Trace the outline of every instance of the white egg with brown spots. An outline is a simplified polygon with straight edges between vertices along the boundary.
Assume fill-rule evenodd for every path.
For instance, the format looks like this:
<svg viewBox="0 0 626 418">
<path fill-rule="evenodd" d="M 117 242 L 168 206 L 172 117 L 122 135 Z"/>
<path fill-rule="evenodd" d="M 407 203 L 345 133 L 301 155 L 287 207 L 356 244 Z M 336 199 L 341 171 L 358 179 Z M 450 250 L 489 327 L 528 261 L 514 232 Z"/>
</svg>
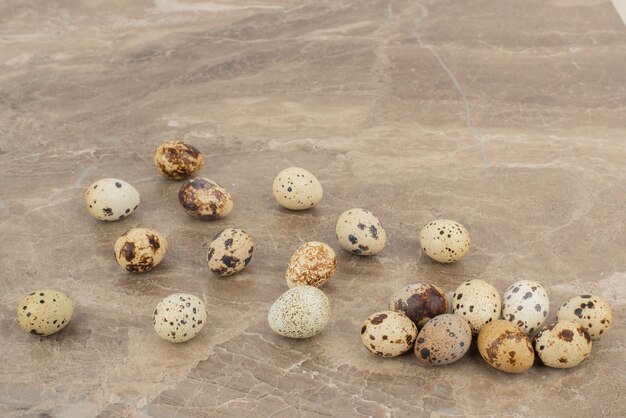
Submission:
<svg viewBox="0 0 626 418">
<path fill-rule="evenodd" d="M 122 180 L 113 178 L 105 178 L 97 181 L 90 185 L 85 194 L 85 204 L 88 211 L 94 218 L 104 221 L 116 221 L 124 218 L 130 215 L 139 206 L 140 198 L 138 191 L 130 184 Z"/>
<path fill-rule="evenodd" d="M 229 214 L 233 208 L 233 200 L 231 195 L 226 189 L 215 182 L 207 178 L 193 178 L 185 182 L 181 187 L 178 194 L 179 202 L 187 214 L 193 217 L 204 220 L 214 220 L 222 218 Z"/>
<path fill-rule="evenodd" d="M 340 215 L 336 223 L 336 236 L 341 246 L 354 254 L 361 255 L 374 255 L 379 253 L 384 249 L 387 239 L 386 232 L 378 218 L 374 214 L 368 210 L 360 208 L 353 208 L 347 210 Z"/>
<path fill-rule="evenodd" d="M 474 335 L 478 334 L 482 327 L 487 324 L 500 318 L 501 310 L 501 298 L 496 288 L 490 284 L 480 279 L 475 279 L 463 283 L 458 287 L 453 295 L 451 303 L 454 314 L 463 316 L 469 323 Z"/>
<path fill-rule="evenodd" d="M 118 238 L 114 246 L 114 252 L 117 263 L 127 271 L 135 273 L 142 273 L 150 271 L 160 263 L 166 255 L 168 247 L 168 243 L 165 237 L 157 231 L 146 228 L 133 228 Z"/>
<path fill-rule="evenodd" d="M 487 364 L 501 371 L 509 373 L 521 373 L 526 371 L 532 367 L 535 357 L 533 347 L 527 335 L 515 325 L 508 321 L 504 320 L 497 320 L 487 324 L 481 329 L 477 339 L 477 346 L 480 354 Z"/>
<path fill-rule="evenodd" d="M 334 273 L 336 269 L 337 258 L 333 249 L 325 243 L 314 241 L 303 244 L 297 248 L 291 258 L 285 275 L 287 284 L 290 288 L 299 285 L 308 285 L 316 287 L 320 287 L 327 283 Z"/>
<path fill-rule="evenodd" d="M 440 219 L 431 222 L 422 228 L 420 235 L 420 244 L 423 251 L 432 259 L 442 263 L 452 263 L 458 261 L 464 257 L 470 248 L 470 235 L 466 228 L 461 224 L 452 220 Z"/>
<path fill-rule="evenodd" d="M 472 341 L 472 333 L 468 322 L 461 316 L 450 314 L 443 314 L 433 318 L 427 322 L 420 331 L 417 337 L 414 351 L 417 358 L 422 364 L 434 366 L 447 365 L 455 362 L 462 358 L 469 349 Z"/>
<path fill-rule="evenodd" d="M 154 156 L 154 164 L 158 171 L 163 175 L 171 179 L 178 180 L 186 178 L 194 174 L 201 169 L 204 163 L 204 159 L 201 153 L 196 147 L 177 140 L 171 140 L 160 145 L 157 149 Z"/>
<path fill-rule="evenodd" d="M 393 311 L 382 311 L 374 314 L 367 318 L 361 328 L 361 340 L 364 346 L 372 353 L 382 357 L 396 357 L 406 352 L 412 348 L 417 336 L 417 328 L 413 322 L 404 314 Z"/>
<path fill-rule="evenodd" d="M 229 276 L 242 270 L 251 262 L 254 246 L 251 236 L 241 229 L 228 228 L 218 233 L 209 245 L 207 256 L 208 265 L 212 273 L 219 276 Z"/>
<path fill-rule="evenodd" d="M 563 320 L 541 329 L 534 338 L 534 344 L 535 350 L 541 361 L 544 365 L 555 368 L 571 368 L 577 366 L 589 356 L 592 348 L 592 341 L 590 336 L 582 325 L 576 322 L 568 320 Z"/>
<path fill-rule="evenodd" d="M 49 289 L 45 289 L 30 293 L 21 301 L 17 310 L 17 317 L 18 323 L 23 330 L 31 335 L 42 336 L 47 336 L 58 332 L 68 325 L 73 315 L 74 309 L 74 305 L 71 299 L 65 293 L 55 290 Z"/>
<path fill-rule="evenodd" d="M 557 313 L 557 321 L 570 320 L 577 322 L 583 326 L 589 334 L 593 340 L 598 340 L 611 327 L 613 320 L 613 313 L 610 304 L 600 296 L 588 294 L 584 294 L 572 298 L 561 306 Z"/>
<path fill-rule="evenodd" d="M 156 307 L 153 314 L 153 323 L 156 333 L 162 338 L 173 343 L 181 343 L 190 340 L 200 333 L 206 322 L 207 318 L 206 308 L 204 302 L 196 296 L 190 294 L 180 293 L 175 293 L 161 300 Z"/>
<path fill-rule="evenodd" d="M 323 189 L 321 184 L 318 180 L 312 173 L 305 169 L 297 167 L 290 167 L 281 171 L 275 178 L 273 184 L 273 193 L 276 200 L 281 206 L 291 210 L 303 210 L 311 208 L 322 200 L 323 194 Z"/>
<path fill-rule="evenodd" d="M 517 325 L 524 333 L 531 334 L 540 328 L 547 318 L 549 311 L 549 299 L 546 291 L 537 281 L 524 280 L 513 283 L 503 294 L 502 305 L 502 318 Z"/>
<path fill-rule="evenodd" d="M 316 335 L 322 331 L 329 322 L 331 311 L 331 306 L 328 297 L 320 290 L 312 286 L 303 285 L 291 288 L 282 294 L 272 305 L 268 313 L 268 323 L 273 331 L 282 336 L 290 338 L 308 338 Z"/>
</svg>

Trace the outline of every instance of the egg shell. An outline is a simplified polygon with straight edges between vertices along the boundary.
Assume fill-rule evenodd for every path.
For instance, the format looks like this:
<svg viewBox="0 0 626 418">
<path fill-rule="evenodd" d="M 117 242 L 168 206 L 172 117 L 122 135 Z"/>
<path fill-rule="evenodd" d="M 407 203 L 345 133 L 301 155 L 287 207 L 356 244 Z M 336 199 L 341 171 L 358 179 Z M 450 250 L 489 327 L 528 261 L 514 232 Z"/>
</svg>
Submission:
<svg viewBox="0 0 626 418">
<path fill-rule="evenodd" d="M 193 178 L 185 182 L 181 187 L 178 195 L 179 201 L 186 213 L 193 217 L 205 220 L 215 220 L 224 217 L 230 213 L 233 208 L 233 201 L 231 195 L 221 186 L 212 180 L 205 178 Z"/>
<path fill-rule="evenodd" d="M 353 208 L 347 210 L 340 215 L 336 224 L 336 236 L 341 246 L 354 254 L 361 255 L 375 255 L 383 250 L 387 240 L 386 233 L 380 221 L 370 211 L 360 208 Z"/>
<path fill-rule="evenodd" d="M 288 287 L 292 287 L 300 285 L 308 285 L 316 287 L 321 287 L 331 278 L 336 269 L 337 258 L 333 249 L 325 243 L 314 241 L 307 242 L 298 247 L 291 258 L 285 276 Z"/>
<path fill-rule="evenodd" d="M 153 323 L 156 333 L 162 338 L 173 343 L 181 343 L 189 340 L 197 336 L 206 323 L 207 315 L 205 304 L 201 299 L 194 295 L 182 293 L 175 293 L 161 300 L 157 305 L 153 314 Z"/>
<path fill-rule="evenodd" d="M 268 323 L 273 331 L 282 336 L 292 338 L 308 338 L 318 334 L 325 328 L 330 318 L 331 308 L 329 299 L 322 291 L 312 286 L 303 285 L 291 288 L 284 293 L 274 302 L 269 311 L 268 316 Z"/>
<path fill-rule="evenodd" d="M 467 321 L 461 316 L 450 314 L 443 314 L 433 318 L 426 323 L 418 334 L 415 346 L 415 355 L 422 364 L 434 366 L 445 365 L 453 363 L 463 357 L 470 347 L 472 340 L 472 334 L 471 329 Z"/>
<path fill-rule="evenodd" d="M 578 365 L 589 356 L 592 348 L 592 341 L 590 336 L 582 325 L 574 321 L 564 320 L 543 328 L 538 332 L 534 339 L 534 346 L 537 354 L 544 365 L 555 368 L 571 368 Z"/>
<path fill-rule="evenodd" d="M 87 210 L 94 218 L 104 221 L 116 221 L 124 218 L 130 215 L 138 206 L 140 202 L 140 197 L 138 191 L 130 184 L 122 180 L 111 178 L 105 178 L 97 181 L 90 185 L 85 194 L 85 202 Z"/>
<path fill-rule="evenodd" d="M 549 311 L 549 299 L 546 291 L 537 281 L 523 280 L 514 283 L 507 289 L 503 295 L 502 318 L 516 324 L 523 331 L 528 334 L 532 334 L 536 330 L 540 328 L 547 318 Z"/>
<path fill-rule="evenodd" d="M 171 179 L 178 180 L 186 178 L 200 170 L 204 164 L 204 160 L 203 156 L 199 150 L 193 146 L 177 140 L 171 140 L 160 145 L 157 149 L 154 156 L 154 164 L 158 171 L 163 175 Z"/>
<path fill-rule="evenodd" d="M 404 313 L 420 328 L 433 317 L 447 313 L 448 309 L 448 302 L 445 293 L 442 289 L 435 285 L 427 283 L 414 283 L 403 288 L 392 296 L 389 300 L 389 309 L 395 311 Z"/>
<path fill-rule="evenodd" d="M 386 357 L 396 357 L 406 352 L 411 349 L 417 336 L 417 328 L 413 322 L 404 314 L 393 311 L 382 311 L 374 314 L 367 318 L 361 328 L 361 339 L 364 346 L 371 352 L 379 356 Z"/>
<path fill-rule="evenodd" d="M 273 184 L 273 193 L 276 200 L 281 206 L 291 210 L 303 210 L 308 209 L 321 201 L 323 196 L 323 189 L 321 184 L 318 180 L 312 173 L 305 169 L 297 167 L 290 167 L 281 171 L 275 178 Z"/>
<path fill-rule="evenodd" d="M 463 283 L 458 287 L 453 295 L 451 302 L 454 314 L 463 316 L 469 323 L 475 336 L 481 329 L 484 325 L 500 318 L 501 308 L 501 299 L 496 288 L 490 284 L 480 279 L 475 279 Z"/>
<path fill-rule="evenodd" d="M 209 268 L 215 275 L 222 276 L 228 276 L 236 273 L 242 270 L 248 265 L 252 258 L 254 246 L 252 238 L 243 229 L 235 229 L 229 228 L 218 233 L 208 247 L 207 259 Z"/>
<path fill-rule="evenodd" d="M 534 351 L 530 340 L 526 334 L 515 325 L 508 321 L 504 320 L 496 320 L 484 326 L 479 333 L 477 340 L 478 349 L 482 357 L 490 366 L 507 373 L 521 373 L 531 368 L 534 362 Z"/>
<path fill-rule="evenodd" d="M 613 320 L 612 308 L 608 302 L 602 298 L 596 295 L 586 294 L 574 297 L 562 305 L 557 312 L 557 321 L 570 320 L 580 323 L 587 331 L 593 340 L 599 340 L 604 333 L 611 327 Z"/>
<path fill-rule="evenodd" d="M 453 220 L 441 219 L 430 222 L 420 231 L 420 244 L 423 251 L 432 259 L 442 263 L 453 263 L 463 258 L 469 250 L 471 241 L 469 233 L 463 225 Z"/>
<path fill-rule="evenodd" d="M 114 254 L 119 265 L 127 271 L 137 273 L 142 273 L 150 271 L 160 263 L 166 255 L 168 247 L 168 243 L 165 237 L 155 230 L 144 228 L 133 228 L 118 238 L 114 246 Z"/>
<path fill-rule="evenodd" d="M 59 291 L 50 289 L 45 289 L 30 293 L 21 301 L 17 310 L 17 318 L 19 326 L 27 333 L 38 336 L 47 336 L 58 332 L 68 325 L 73 315 L 74 309 L 74 305 L 71 299 L 65 294 Z"/>
</svg>

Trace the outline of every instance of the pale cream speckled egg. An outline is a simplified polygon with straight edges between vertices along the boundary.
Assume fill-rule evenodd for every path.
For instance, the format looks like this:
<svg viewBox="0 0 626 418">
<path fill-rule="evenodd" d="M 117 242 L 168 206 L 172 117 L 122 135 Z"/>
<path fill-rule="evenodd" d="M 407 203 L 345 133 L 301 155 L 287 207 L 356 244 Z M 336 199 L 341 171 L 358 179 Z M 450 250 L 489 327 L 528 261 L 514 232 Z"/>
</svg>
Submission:
<svg viewBox="0 0 626 418">
<path fill-rule="evenodd" d="M 347 210 L 340 215 L 336 224 L 336 236 L 341 246 L 354 254 L 361 255 L 373 255 L 379 253 L 383 250 L 387 240 L 386 233 L 380 221 L 370 211 L 360 208 L 353 208 Z"/>
<path fill-rule="evenodd" d="M 473 334 L 476 335 L 484 325 L 500 318 L 501 308 L 501 299 L 496 288 L 490 284 L 480 279 L 475 279 L 463 283 L 458 287 L 453 295 L 451 302 L 454 314 L 463 316 L 469 323 L 472 329 Z"/>
<path fill-rule="evenodd" d="M 316 287 L 321 287 L 331 278 L 335 271 L 337 259 L 334 250 L 326 244 L 321 242 L 312 241 L 303 244 L 297 248 L 291 258 L 285 275 L 287 284 L 290 288 L 299 285 L 310 285 Z"/>
<path fill-rule="evenodd" d="M 323 189 L 321 184 L 318 180 L 312 173 L 305 169 L 297 167 L 290 167 L 281 171 L 274 180 L 273 185 L 273 193 L 276 200 L 281 206 L 291 210 L 303 210 L 308 209 L 321 201 L 323 196 Z"/>
<path fill-rule="evenodd" d="M 213 274 L 220 276 L 228 276 L 236 273 L 242 270 L 248 265 L 252 258 L 254 244 L 251 236 L 241 229 L 228 228 L 218 233 L 209 245 L 207 256 L 208 265 Z"/>
<path fill-rule="evenodd" d="M 138 191 L 130 184 L 122 180 L 111 178 L 105 178 L 97 181 L 90 185 L 85 194 L 85 202 L 87 210 L 94 218 L 104 221 L 115 221 L 129 216 L 138 206 L 140 202 L 140 197 Z"/>
<path fill-rule="evenodd" d="M 193 146 L 177 140 L 171 140 L 160 145 L 157 149 L 154 156 L 154 163 L 159 172 L 163 175 L 171 179 L 178 180 L 186 178 L 200 170 L 204 163 L 204 158 L 198 149 Z"/>
<path fill-rule="evenodd" d="M 426 323 L 418 334 L 415 346 L 415 354 L 419 361 L 423 364 L 435 366 L 451 364 L 463 357 L 470 347 L 472 340 L 472 334 L 471 329 L 467 321 L 461 316 L 450 314 L 443 314 L 433 318 Z"/>
<path fill-rule="evenodd" d="M 411 349 L 417 336 L 417 328 L 413 322 L 404 314 L 393 311 L 382 311 L 374 314 L 367 318 L 361 328 L 361 339 L 364 346 L 371 352 L 379 356 L 386 357 L 396 357 L 406 352 Z"/>
<path fill-rule="evenodd" d="M 292 338 L 309 338 L 321 332 L 326 326 L 330 318 L 331 308 L 330 302 L 327 296 L 320 290 L 312 286 L 303 285 L 291 288 L 281 295 L 273 304 L 268 313 L 268 323 L 273 331 L 282 336 Z"/>
<path fill-rule="evenodd" d="M 114 254 L 119 265 L 126 270 L 130 272 L 142 273 L 150 271 L 160 263 L 166 255 L 168 247 L 168 243 L 165 237 L 157 231 L 145 228 L 133 228 L 118 238 L 114 246 Z"/>
<path fill-rule="evenodd" d="M 207 315 L 205 304 L 201 299 L 193 295 L 181 293 L 175 293 L 161 300 L 156 307 L 153 316 L 153 323 L 155 330 L 160 337 L 168 341 L 175 343 L 181 343 L 189 340 L 193 338 L 199 333 L 206 323 Z"/>
<path fill-rule="evenodd" d="M 440 219 L 431 222 L 422 228 L 420 235 L 420 244 L 424 252 L 432 259 L 442 263 L 452 263 L 464 258 L 470 247 L 470 237 L 469 233 L 465 227 L 459 223 L 451 220 L 444 219 Z"/>
<path fill-rule="evenodd" d="M 17 311 L 17 319 L 20 326 L 24 331 L 33 335 L 42 336 L 47 336 L 58 332 L 68 325 L 73 316 L 74 306 L 70 298 L 65 294 L 59 291 L 50 289 L 46 289 L 30 293 L 21 301 Z"/>
<path fill-rule="evenodd" d="M 536 330 L 545 322 L 549 312 L 549 299 L 546 291 L 537 281 L 524 280 L 513 283 L 503 294 L 502 318 L 516 324 L 523 331 L 528 334 L 532 334 Z"/>
<path fill-rule="evenodd" d="M 511 322 L 504 320 L 497 320 L 485 325 L 480 332 L 477 339 L 477 347 L 483 359 L 491 366 L 499 370 L 509 373 L 521 373 L 531 368 L 534 362 L 534 351 L 531 342 L 526 334 Z"/>
<path fill-rule="evenodd" d="M 613 319 L 612 309 L 609 303 L 602 298 L 596 295 L 584 294 L 573 298 L 562 305 L 557 312 L 557 321 L 570 320 L 580 323 L 587 331 L 593 340 L 598 340 L 611 326 Z"/>
<path fill-rule="evenodd" d="M 207 178 L 194 178 L 184 182 L 179 191 L 178 197 L 180 203 L 187 214 L 193 217 L 205 220 L 215 220 L 224 217 L 230 213 L 233 208 L 233 200 L 230 194 L 221 186 L 215 182 Z"/>
<path fill-rule="evenodd" d="M 534 339 L 534 345 L 536 352 L 543 364 L 550 367 L 557 368 L 570 368 L 578 365 L 589 356 L 592 348 L 592 341 L 590 336 L 581 324 L 568 320 L 564 320 L 543 328 L 537 334 Z"/>
<path fill-rule="evenodd" d="M 448 302 L 445 293 L 442 289 L 435 285 L 427 283 L 416 283 L 404 287 L 393 295 L 389 301 L 389 309 L 397 312 L 401 312 L 406 315 L 420 328 L 433 317 L 447 313 L 448 309 Z"/>
</svg>

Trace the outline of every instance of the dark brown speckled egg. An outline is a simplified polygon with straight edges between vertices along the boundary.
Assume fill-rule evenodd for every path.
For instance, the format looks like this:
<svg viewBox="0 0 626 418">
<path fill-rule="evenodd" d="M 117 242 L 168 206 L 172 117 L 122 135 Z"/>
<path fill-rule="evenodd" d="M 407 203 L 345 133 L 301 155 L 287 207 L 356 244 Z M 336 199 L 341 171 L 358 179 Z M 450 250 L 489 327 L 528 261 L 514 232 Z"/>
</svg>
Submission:
<svg viewBox="0 0 626 418">
<path fill-rule="evenodd" d="M 200 170 L 204 163 L 204 159 L 199 150 L 195 147 L 179 141 L 172 140 L 161 144 L 157 149 L 154 156 L 154 163 L 159 172 L 170 179 L 178 180 L 186 178 Z"/>
<path fill-rule="evenodd" d="M 193 178 L 185 182 L 181 187 L 178 195 L 180 203 L 187 214 L 194 217 L 205 220 L 213 220 L 221 218 L 227 215 L 233 209 L 233 201 L 231 195 L 221 186 L 215 182 L 207 178 Z"/>
<path fill-rule="evenodd" d="M 447 313 L 448 309 L 448 302 L 444 291 L 436 285 L 425 283 L 414 283 L 403 288 L 392 296 L 389 301 L 389 309 L 406 314 L 419 328 L 432 318 Z"/>
</svg>

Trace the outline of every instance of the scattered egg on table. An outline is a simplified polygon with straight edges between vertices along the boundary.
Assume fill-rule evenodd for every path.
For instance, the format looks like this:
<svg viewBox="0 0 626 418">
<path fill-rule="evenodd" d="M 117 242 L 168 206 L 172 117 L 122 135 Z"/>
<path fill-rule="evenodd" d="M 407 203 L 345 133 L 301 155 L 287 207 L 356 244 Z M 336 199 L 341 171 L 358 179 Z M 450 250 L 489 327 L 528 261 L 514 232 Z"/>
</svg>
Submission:
<svg viewBox="0 0 626 418">
<path fill-rule="evenodd" d="M 312 173 L 305 169 L 297 167 L 291 167 L 283 170 L 275 177 L 273 184 L 273 193 L 276 200 L 281 206 L 291 210 L 304 210 L 310 208 L 321 201 L 323 196 L 323 189 L 321 184 L 318 180 Z"/>
<path fill-rule="evenodd" d="M 411 349 L 417 336 L 417 328 L 413 322 L 404 314 L 393 311 L 382 311 L 374 314 L 367 318 L 361 328 L 361 339 L 364 346 L 371 352 L 379 356 L 386 357 L 396 357 L 406 352 Z"/>
<path fill-rule="evenodd" d="M 325 243 L 313 241 L 307 242 L 298 247 L 291 258 L 285 275 L 287 284 L 290 288 L 299 285 L 308 285 L 316 287 L 321 287 L 331 278 L 336 269 L 336 255 L 333 249 Z"/>
<path fill-rule="evenodd" d="M 253 252 L 253 240 L 244 230 L 230 228 L 224 230 L 217 234 L 211 243 L 209 244 L 207 257 L 209 269 L 216 275 L 221 276 L 228 276 L 236 273 L 242 270 L 248 265 L 251 260 Z"/>
<path fill-rule="evenodd" d="M 566 320 L 571 320 L 580 323 L 587 331 L 593 340 L 598 340 L 611 326 L 613 320 L 612 309 L 608 302 L 599 296 L 586 294 L 574 297 L 562 305 L 557 312 L 557 321 Z"/>
<path fill-rule="evenodd" d="M 122 180 L 111 178 L 105 178 L 97 181 L 90 185 L 85 194 L 85 203 L 88 211 L 95 219 L 106 221 L 114 221 L 122 219 L 130 215 L 138 206 L 140 202 L 140 197 L 138 191 L 130 184 Z"/>
<path fill-rule="evenodd" d="M 196 296 L 183 293 L 175 293 L 161 300 L 155 308 L 153 316 L 153 323 L 155 330 L 160 337 L 168 341 L 175 343 L 181 343 L 189 340 L 195 337 L 201 330 L 204 326 L 207 318 L 206 308 L 204 302 Z"/>
<path fill-rule="evenodd" d="M 282 336 L 292 338 L 308 338 L 314 336 L 323 330 L 329 321 L 331 310 L 330 302 L 328 298 L 322 291 L 315 287 L 306 285 L 291 288 L 281 295 L 272 305 L 268 314 L 268 323 L 273 331 Z"/>
<path fill-rule="evenodd" d="M 451 220 L 443 219 L 430 222 L 420 231 L 420 244 L 424 252 L 432 259 L 442 263 L 452 263 L 464 258 L 470 247 L 470 236 L 466 228 L 459 223 Z"/>
<path fill-rule="evenodd" d="M 447 313 L 448 309 L 448 302 L 445 293 L 442 289 L 435 285 L 427 283 L 414 283 L 403 288 L 392 296 L 389 300 L 389 309 L 399 312 L 403 312 L 406 315 L 420 328 L 428 321 L 432 318 Z"/>
<path fill-rule="evenodd" d="M 42 336 L 47 336 L 58 332 L 65 327 L 66 327 L 72 318 L 74 310 L 74 305 L 70 298 L 65 294 L 59 291 L 50 289 L 46 289 L 30 293 L 21 301 L 17 311 L 17 319 L 20 326 L 24 331 L 33 335 Z"/>
<path fill-rule="evenodd" d="M 578 365 L 589 356 L 592 346 L 592 341 L 590 336 L 581 324 L 568 320 L 564 320 L 543 328 L 538 332 L 534 339 L 534 344 L 535 350 L 542 363 L 547 366 L 555 368 L 570 368 Z"/>
<path fill-rule="evenodd" d="M 154 163 L 159 172 L 168 178 L 178 180 L 186 178 L 192 175 L 201 169 L 204 163 L 204 158 L 200 151 L 196 148 L 181 141 L 171 140 L 160 145 L 157 149 L 154 156 Z"/>
<path fill-rule="evenodd" d="M 443 314 L 433 318 L 426 323 L 418 334 L 415 346 L 415 355 L 421 363 L 434 366 L 445 365 L 455 362 L 465 355 L 471 345 L 472 337 L 471 329 L 467 321 L 462 317 L 458 315 L 448 314 Z"/>
<path fill-rule="evenodd" d="M 340 215 L 336 224 L 336 236 L 341 246 L 354 254 L 363 255 L 373 255 L 382 251 L 386 243 L 387 238 L 386 233 L 380 221 L 370 211 L 360 208 L 353 208 L 347 210 Z"/>
<path fill-rule="evenodd" d="M 546 291 L 537 281 L 524 280 L 513 283 L 503 294 L 502 318 L 516 324 L 523 331 L 528 334 L 532 334 L 536 330 L 545 322 L 549 312 L 549 299 Z"/>
<path fill-rule="evenodd" d="M 477 346 L 482 358 L 491 366 L 499 370 L 509 373 L 521 373 L 531 368 L 534 362 L 534 351 L 530 340 L 527 335 L 514 324 L 505 320 L 497 320 L 485 325 L 481 330 L 477 339 Z"/>
<path fill-rule="evenodd" d="M 185 182 L 181 187 L 178 195 L 179 201 L 186 213 L 193 217 L 206 220 L 214 220 L 224 217 L 230 213 L 233 207 L 233 201 L 231 195 L 221 186 L 215 182 L 206 178 L 193 178 Z"/>
<path fill-rule="evenodd" d="M 118 238 L 114 246 L 115 257 L 119 265 L 126 270 L 130 272 L 141 273 L 150 271 L 162 261 L 166 254 L 168 247 L 168 243 L 165 237 L 155 230 L 144 228 L 133 228 Z"/>
<path fill-rule="evenodd" d="M 469 323 L 472 329 L 474 335 L 478 334 L 482 327 L 487 324 L 500 318 L 501 308 L 501 299 L 496 288 L 490 284 L 480 279 L 475 279 L 463 283 L 458 287 L 453 295 L 451 302 L 454 314 L 463 316 Z"/>
</svg>

